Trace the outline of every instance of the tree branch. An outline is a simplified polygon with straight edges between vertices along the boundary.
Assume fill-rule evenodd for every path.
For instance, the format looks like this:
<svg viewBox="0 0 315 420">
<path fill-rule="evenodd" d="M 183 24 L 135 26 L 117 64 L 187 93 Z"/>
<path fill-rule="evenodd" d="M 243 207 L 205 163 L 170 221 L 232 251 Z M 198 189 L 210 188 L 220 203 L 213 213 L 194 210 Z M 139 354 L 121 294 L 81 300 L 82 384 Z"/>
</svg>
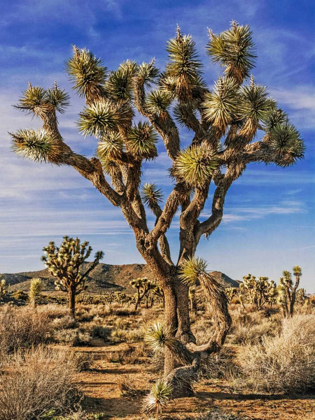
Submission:
<svg viewBox="0 0 315 420">
<path fill-rule="evenodd" d="M 144 116 L 148 118 L 150 122 L 153 127 L 161 136 L 168 154 L 171 159 L 175 160 L 180 150 L 180 140 L 178 130 L 176 125 L 167 111 L 163 112 L 163 115 L 160 115 L 149 112 L 146 108 L 145 101 L 146 96 L 145 93 L 144 83 L 143 79 L 139 77 L 135 77 L 133 82 L 134 100 L 136 106 L 139 112 Z"/>
</svg>

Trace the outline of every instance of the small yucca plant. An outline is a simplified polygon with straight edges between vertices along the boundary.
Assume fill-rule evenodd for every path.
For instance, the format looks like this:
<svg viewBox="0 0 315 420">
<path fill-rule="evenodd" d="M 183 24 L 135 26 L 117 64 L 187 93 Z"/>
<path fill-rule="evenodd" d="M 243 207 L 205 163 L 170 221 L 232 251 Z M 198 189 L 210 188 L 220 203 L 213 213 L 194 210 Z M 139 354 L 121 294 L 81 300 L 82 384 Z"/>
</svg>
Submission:
<svg viewBox="0 0 315 420">
<path fill-rule="evenodd" d="M 156 415 L 160 415 L 165 407 L 169 401 L 171 397 L 172 391 L 172 387 L 166 383 L 160 378 L 153 386 L 149 395 L 145 398 L 143 407 L 143 411 L 151 413 L 155 413 Z"/>
<path fill-rule="evenodd" d="M 151 326 L 150 326 L 145 336 L 145 342 L 151 347 L 154 352 L 157 352 L 162 350 L 166 347 L 172 348 L 176 343 L 176 338 L 172 336 L 170 329 L 166 327 L 160 322 L 157 322 Z"/>
</svg>

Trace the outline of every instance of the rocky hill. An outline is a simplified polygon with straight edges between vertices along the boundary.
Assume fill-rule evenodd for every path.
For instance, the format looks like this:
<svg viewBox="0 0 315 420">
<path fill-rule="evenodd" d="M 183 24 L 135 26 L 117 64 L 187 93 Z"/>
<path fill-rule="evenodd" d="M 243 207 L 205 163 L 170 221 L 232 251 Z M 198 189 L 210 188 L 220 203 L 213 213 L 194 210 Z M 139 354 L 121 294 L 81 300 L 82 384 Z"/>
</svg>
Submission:
<svg viewBox="0 0 315 420">
<path fill-rule="evenodd" d="M 142 264 L 110 265 L 108 264 L 99 264 L 90 274 L 89 287 L 88 289 L 89 293 L 104 293 L 117 290 L 123 290 L 130 294 L 133 290 L 129 284 L 132 279 L 144 277 L 154 280 L 153 276 L 149 269 L 146 265 Z M 28 291 L 30 286 L 30 280 L 33 278 L 41 278 L 43 281 L 45 291 L 54 291 L 54 278 L 49 274 L 47 269 L 42 270 L 31 272 L 25 272 L 13 274 L 0 274 L 0 278 L 4 278 L 12 291 L 19 290 Z M 216 279 L 226 287 L 238 287 L 238 283 L 223 273 L 215 271 L 213 273 Z M 89 263 L 87 263 L 87 268 Z"/>
</svg>

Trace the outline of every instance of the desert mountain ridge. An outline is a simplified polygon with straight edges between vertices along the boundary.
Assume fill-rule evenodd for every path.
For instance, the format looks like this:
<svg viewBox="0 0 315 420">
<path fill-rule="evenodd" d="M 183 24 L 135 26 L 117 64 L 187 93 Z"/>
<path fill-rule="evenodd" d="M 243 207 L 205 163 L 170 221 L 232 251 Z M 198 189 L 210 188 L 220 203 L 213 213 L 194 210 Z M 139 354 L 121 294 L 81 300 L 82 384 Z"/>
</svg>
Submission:
<svg viewBox="0 0 315 420">
<path fill-rule="evenodd" d="M 151 280 L 154 280 L 154 277 L 147 265 L 143 264 L 134 264 L 114 265 L 101 263 L 89 274 L 88 289 L 89 293 L 103 293 L 122 290 L 128 293 L 133 293 L 134 289 L 128 284 L 132 279 L 146 277 Z M 12 291 L 19 290 L 28 291 L 30 286 L 30 282 L 32 278 L 41 278 L 43 281 L 44 291 L 54 291 L 54 278 L 49 273 L 47 268 L 42 270 L 17 273 L 8 273 L 0 274 L 0 278 L 4 278 Z M 226 275 L 218 271 L 213 271 L 215 278 L 225 286 L 223 287 L 238 287 L 239 283 Z M 86 263 L 87 268 L 89 263 Z"/>
</svg>

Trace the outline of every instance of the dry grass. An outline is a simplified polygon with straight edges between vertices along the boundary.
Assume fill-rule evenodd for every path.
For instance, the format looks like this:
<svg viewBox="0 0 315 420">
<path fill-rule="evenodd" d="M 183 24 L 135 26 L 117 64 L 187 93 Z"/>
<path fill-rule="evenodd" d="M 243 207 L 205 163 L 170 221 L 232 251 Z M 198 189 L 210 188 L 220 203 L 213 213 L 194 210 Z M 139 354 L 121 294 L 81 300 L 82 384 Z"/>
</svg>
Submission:
<svg viewBox="0 0 315 420">
<path fill-rule="evenodd" d="M 75 381 L 76 367 L 74 362 L 63 354 L 50 351 L 41 347 L 23 352 L 19 351 L 7 358 L 4 370 L 0 376 L 0 420 L 31 420 L 39 418 L 49 412 L 64 413 L 77 401 L 78 403 L 80 395 L 77 387 L 74 385 Z"/>
<path fill-rule="evenodd" d="M 20 348 L 25 348 L 37 345 L 48 341 L 52 331 L 51 323 L 47 313 L 44 312 L 40 313 L 28 307 L 18 308 L 7 306 L 0 311 L 0 345 L 1 351 L 7 353 L 15 351 Z"/>
<path fill-rule="evenodd" d="M 251 386 L 259 390 L 265 390 L 269 392 L 284 392 L 291 393 L 304 391 L 308 389 L 315 389 L 315 315 L 296 315 L 294 318 L 283 320 L 283 328 L 281 334 L 275 337 L 263 337 L 261 345 L 247 346 L 239 354 L 239 358 L 243 371 L 248 379 L 247 386 Z"/>
</svg>

